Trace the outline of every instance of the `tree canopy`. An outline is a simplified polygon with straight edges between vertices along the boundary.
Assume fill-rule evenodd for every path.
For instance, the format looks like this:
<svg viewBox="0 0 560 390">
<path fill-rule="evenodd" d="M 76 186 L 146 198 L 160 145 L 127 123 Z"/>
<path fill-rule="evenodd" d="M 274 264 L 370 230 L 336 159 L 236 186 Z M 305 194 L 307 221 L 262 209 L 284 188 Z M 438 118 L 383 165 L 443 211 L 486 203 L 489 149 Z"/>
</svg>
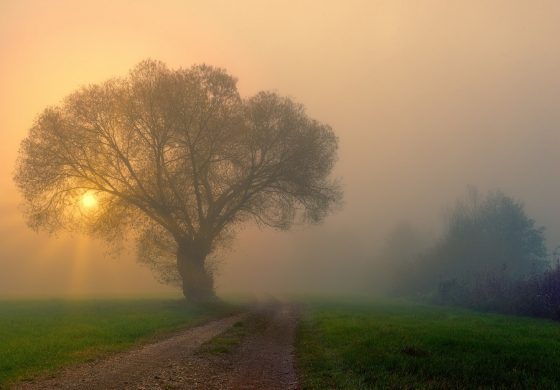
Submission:
<svg viewBox="0 0 560 390">
<path fill-rule="evenodd" d="M 547 265 L 547 249 L 545 243 L 544 229 L 536 225 L 535 221 L 526 214 L 523 204 L 499 191 L 480 194 L 474 187 L 470 187 L 464 196 L 458 199 L 445 215 L 443 231 L 434 243 L 408 257 L 407 265 L 395 268 L 396 292 L 402 294 L 432 293 L 439 285 L 475 285 L 488 277 L 495 275 L 513 280 L 522 279 L 536 272 L 542 271 Z M 402 242 L 410 241 L 409 233 L 397 235 L 396 247 Z M 397 259 L 402 250 L 393 252 Z"/>
<path fill-rule="evenodd" d="M 518 277 L 543 268 L 545 264 L 547 254 L 544 235 L 544 229 L 535 226 L 535 221 L 527 216 L 521 203 L 498 191 L 482 196 L 473 187 L 463 199 L 458 200 L 455 206 L 448 215 L 445 233 L 434 249 L 432 256 L 440 259 L 446 272 L 453 274 L 457 276 L 498 270 L 505 267 L 509 272 Z"/>
<path fill-rule="evenodd" d="M 205 298 L 213 294 L 212 275 L 205 265 L 205 258 L 235 232 L 237 226 L 251 220 L 259 224 L 286 230 L 295 222 L 320 222 L 341 199 L 340 186 L 329 177 L 336 160 L 337 138 L 329 126 L 308 117 L 302 105 L 271 92 L 261 92 L 250 98 L 241 98 L 236 86 L 236 79 L 221 69 L 201 64 L 187 69 L 171 70 L 161 62 L 146 60 L 137 65 L 128 76 L 81 88 L 67 97 L 61 105 L 47 108 L 37 119 L 21 145 L 15 179 L 24 197 L 25 214 L 31 227 L 52 232 L 62 229 L 75 229 L 113 240 L 127 236 L 136 239 L 143 259 L 161 273 L 164 281 L 182 280 L 185 296 Z M 95 199 L 95 207 L 84 208 L 84 196 Z"/>
<path fill-rule="evenodd" d="M 453 281 L 464 284 L 476 283 L 488 275 L 498 274 L 514 279 L 522 278 L 545 267 L 547 262 L 547 253 L 543 228 L 537 227 L 534 220 L 527 216 L 522 204 L 499 191 L 482 195 L 474 188 L 469 188 L 466 195 L 458 200 L 455 205 L 447 214 L 443 233 L 433 246 L 420 255 L 413 267 L 408 282 L 410 292 L 426 292 L 432 290 L 440 283 Z"/>
</svg>

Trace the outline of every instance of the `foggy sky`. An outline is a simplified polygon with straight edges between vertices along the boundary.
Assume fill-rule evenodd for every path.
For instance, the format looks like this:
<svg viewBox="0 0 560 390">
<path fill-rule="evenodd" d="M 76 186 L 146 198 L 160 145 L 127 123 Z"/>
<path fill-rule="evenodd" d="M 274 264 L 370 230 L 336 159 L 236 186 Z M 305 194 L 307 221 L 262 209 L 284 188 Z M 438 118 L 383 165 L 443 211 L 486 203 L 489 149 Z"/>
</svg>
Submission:
<svg viewBox="0 0 560 390">
<path fill-rule="evenodd" d="M 122 75 L 144 58 L 155 58 L 175 67 L 204 63 L 224 67 L 237 78 L 241 96 L 249 96 L 260 90 L 274 90 L 305 104 L 310 116 L 331 125 L 340 139 L 339 159 L 333 176 L 342 178 L 345 193 L 344 208 L 319 226 L 298 227 L 287 233 L 248 227 L 242 230 L 230 251 L 224 253 L 217 282 L 219 292 L 364 292 L 373 286 L 384 271 L 375 267 L 374 253 L 388 231 L 404 219 L 436 232 L 442 211 L 471 184 L 485 190 L 499 189 L 525 203 L 528 214 L 545 227 L 550 248 L 560 244 L 560 150 L 560 44 L 560 3 L 556 1 L 280 1 L 276 2 L 156 1 L 0 1 L 0 274 L 0 296 L 153 294 L 174 291 L 155 282 L 148 269 L 136 264 L 130 253 L 113 259 L 105 254 L 101 244 L 82 237 L 48 237 L 28 230 L 17 208 L 19 198 L 11 178 L 19 144 L 35 118 L 46 106 L 56 104 L 79 86 Z"/>
</svg>

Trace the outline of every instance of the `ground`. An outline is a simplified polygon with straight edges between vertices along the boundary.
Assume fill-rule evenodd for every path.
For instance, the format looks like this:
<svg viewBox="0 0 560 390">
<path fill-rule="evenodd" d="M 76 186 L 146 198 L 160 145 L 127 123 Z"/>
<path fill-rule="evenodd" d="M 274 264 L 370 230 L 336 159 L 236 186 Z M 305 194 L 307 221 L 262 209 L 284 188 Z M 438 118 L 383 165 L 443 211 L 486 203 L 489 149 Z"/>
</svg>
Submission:
<svg viewBox="0 0 560 390">
<path fill-rule="evenodd" d="M 208 310 L 216 315 L 216 309 L 205 309 L 198 313 L 184 314 L 186 327 L 138 342 L 131 348 L 118 352 L 105 351 L 103 355 L 85 362 L 78 360 L 61 370 L 39 371 L 9 385 L 18 389 L 164 389 L 436 389 L 483 388 L 494 389 L 557 388 L 560 381 L 560 324 L 550 321 L 480 313 L 464 310 L 405 302 L 309 301 L 303 304 L 268 302 L 235 311 L 219 309 L 219 319 L 211 318 Z M 129 315 L 128 322 L 118 313 L 106 314 L 107 323 L 126 323 L 133 328 L 138 317 Z M 73 317 L 73 323 L 81 323 L 80 330 L 85 333 L 84 321 L 107 327 L 98 317 L 84 318 Z M 21 354 L 32 344 L 32 340 L 45 337 L 39 328 L 33 336 L 28 334 L 28 345 L 20 343 Z M 174 311 L 164 304 L 161 310 L 171 318 Z"/>
<path fill-rule="evenodd" d="M 94 361 L 70 367 L 53 376 L 39 378 L 18 383 L 13 388 L 20 389 L 178 389 L 284 389 L 297 388 L 293 357 L 293 346 L 297 320 L 297 311 L 293 305 L 276 303 L 256 306 L 248 312 L 233 315 L 199 326 L 185 329 L 165 339 Z"/>
<path fill-rule="evenodd" d="M 8 386 L 15 381 L 55 372 L 66 365 L 89 361 L 147 342 L 175 330 L 199 324 L 206 321 L 226 315 L 237 308 L 231 305 L 213 305 L 198 307 L 186 304 L 182 299 L 144 299 L 52 300 L 48 299 L 34 300 L 0 300 L 0 388 Z"/>
<path fill-rule="evenodd" d="M 298 362 L 302 387 L 306 389 L 370 389 L 480 389 L 559 389 L 560 379 L 560 324 L 552 321 L 473 312 L 465 310 L 404 302 L 338 302 L 309 304 L 300 324 L 297 340 Z"/>
</svg>

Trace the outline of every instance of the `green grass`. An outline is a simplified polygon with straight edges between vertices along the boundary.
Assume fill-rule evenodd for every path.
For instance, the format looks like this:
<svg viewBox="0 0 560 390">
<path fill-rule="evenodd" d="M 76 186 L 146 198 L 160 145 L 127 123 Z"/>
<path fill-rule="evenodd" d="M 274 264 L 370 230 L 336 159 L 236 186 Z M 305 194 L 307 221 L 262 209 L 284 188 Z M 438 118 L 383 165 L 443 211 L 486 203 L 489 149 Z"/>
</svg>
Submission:
<svg viewBox="0 0 560 390">
<path fill-rule="evenodd" d="M 240 345 L 243 338 L 247 335 L 248 331 L 245 323 L 240 321 L 235 323 L 234 325 L 223 333 L 204 343 L 199 349 L 197 353 L 201 355 L 206 354 L 219 354 L 230 353 Z"/>
<path fill-rule="evenodd" d="M 309 306 L 299 327 L 297 341 L 298 371 L 304 389 L 343 389 L 392 388 L 396 389 L 517 388 L 560 388 L 560 324 L 549 321 L 478 313 L 462 310 L 406 303 L 316 303 Z"/>
<path fill-rule="evenodd" d="M 232 310 L 232 306 L 220 305 L 204 307 L 187 306 L 182 300 L 154 300 L 99 300 L 65 301 L 61 300 L 43 301 L 0 301 L 0 388 L 15 381 L 51 372 L 67 364 L 87 361 L 106 354 L 124 349 L 162 333 L 178 329 L 225 313 Z"/>
</svg>

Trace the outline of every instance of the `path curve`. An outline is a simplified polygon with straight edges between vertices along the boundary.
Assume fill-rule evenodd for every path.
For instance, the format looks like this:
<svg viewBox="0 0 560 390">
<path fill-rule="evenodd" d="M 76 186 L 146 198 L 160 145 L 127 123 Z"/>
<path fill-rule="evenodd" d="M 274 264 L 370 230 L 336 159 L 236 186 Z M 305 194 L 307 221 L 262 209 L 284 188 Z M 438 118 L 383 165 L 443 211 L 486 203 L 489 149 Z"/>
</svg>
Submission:
<svg viewBox="0 0 560 390">
<path fill-rule="evenodd" d="M 294 343 L 299 312 L 298 308 L 290 304 L 277 302 L 259 305 L 249 312 L 221 319 L 196 327 L 187 329 L 161 341 L 116 354 L 104 359 L 67 368 L 55 377 L 20 383 L 14 387 L 20 389 L 202 389 L 206 390 L 219 389 L 253 389 L 258 390 L 299 389 L 295 370 Z M 221 354 L 197 353 L 202 344 L 225 332 L 238 322 L 243 322 L 247 330 L 247 335 L 240 340 L 239 346 L 229 353 Z"/>
<path fill-rule="evenodd" d="M 148 379 L 154 379 L 152 373 L 172 366 L 180 362 L 190 355 L 205 342 L 228 329 L 235 323 L 244 319 L 247 314 L 239 314 L 210 322 L 200 326 L 186 329 L 166 339 L 116 354 L 104 359 L 69 367 L 53 378 L 42 379 L 32 382 L 25 382 L 15 385 L 14 389 L 113 389 L 138 388 L 137 384 L 144 382 Z"/>
</svg>

